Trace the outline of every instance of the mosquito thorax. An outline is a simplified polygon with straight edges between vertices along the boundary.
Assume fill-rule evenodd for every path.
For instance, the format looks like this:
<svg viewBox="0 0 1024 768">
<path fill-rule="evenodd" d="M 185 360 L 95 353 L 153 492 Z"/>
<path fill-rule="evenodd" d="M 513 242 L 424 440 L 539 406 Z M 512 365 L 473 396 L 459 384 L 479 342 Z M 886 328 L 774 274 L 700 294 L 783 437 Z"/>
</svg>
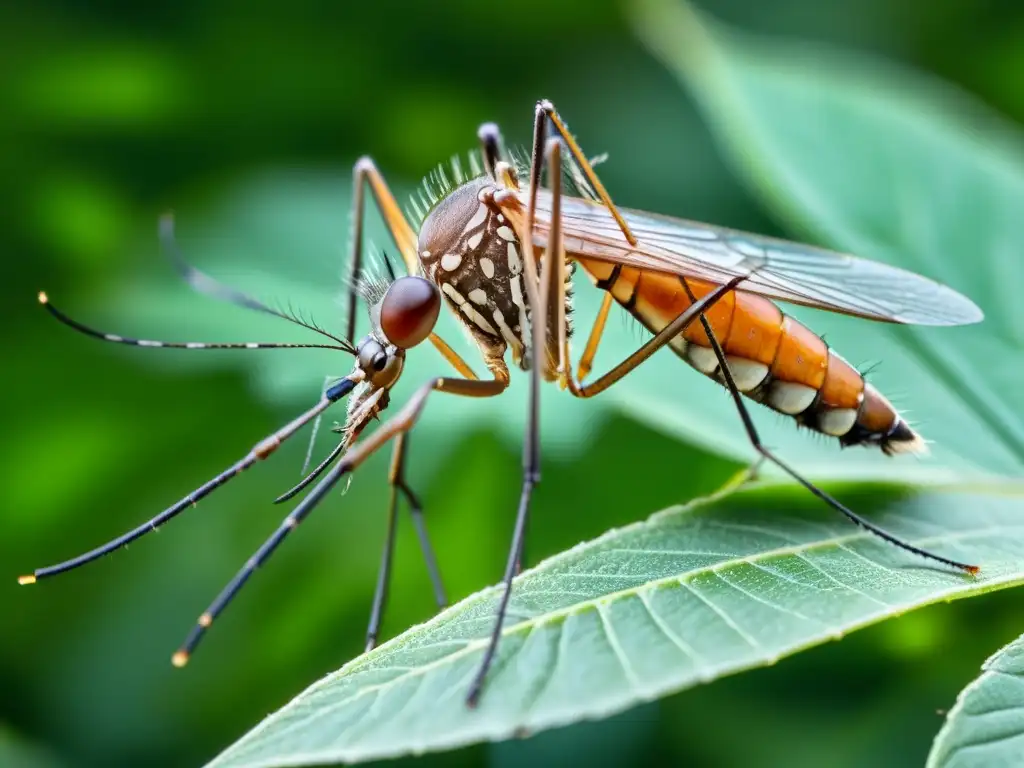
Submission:
<svg viewBox="0 0 1024 768">
<path fill-rule="evenodd" d="M 508 345 L 518 361 L 529 346 L 528 316 L 523 281 L 522 249 L 512 227 L 491 199 L 491 194 L 499 189 L 488 177 L 481 177 L 459 186 L 439 202 L 427 216 L 420 229 L 418 248 L 420 261 L 425 275 L 438 287 L 459 318 L 479 341 L 504 350 Z"/>
</svg>

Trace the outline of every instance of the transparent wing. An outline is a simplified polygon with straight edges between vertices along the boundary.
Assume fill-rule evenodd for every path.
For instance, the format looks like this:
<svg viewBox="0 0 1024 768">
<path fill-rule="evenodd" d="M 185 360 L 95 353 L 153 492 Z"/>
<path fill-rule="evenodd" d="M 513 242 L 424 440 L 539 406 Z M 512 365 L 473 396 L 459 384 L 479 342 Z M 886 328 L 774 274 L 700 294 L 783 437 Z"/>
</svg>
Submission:
<svg viewBox="0 0 1024 768">
<path fill-rule="evenodd" d="M 638 241 L 637 247 L 628 245 L 614 219 L 603 205 L 564 195 L 562 205 L 565 250 L 584 256 L 638 268 L 673 273 L 719 284 L 757 269 L 743 284 L 742 290 L 774 299 L 871 319 L 908 324 L 947 326 L 975 323 L 983 319 L 983 313 L 971 300 L 952 289 L 917 274 L 885 264 L 801 244 L 628 209 L 620 209 Z M 544 245 L 550 225 L 551 193 L 539 192 L 535 235 L 538 245 Z"/>
</svg>

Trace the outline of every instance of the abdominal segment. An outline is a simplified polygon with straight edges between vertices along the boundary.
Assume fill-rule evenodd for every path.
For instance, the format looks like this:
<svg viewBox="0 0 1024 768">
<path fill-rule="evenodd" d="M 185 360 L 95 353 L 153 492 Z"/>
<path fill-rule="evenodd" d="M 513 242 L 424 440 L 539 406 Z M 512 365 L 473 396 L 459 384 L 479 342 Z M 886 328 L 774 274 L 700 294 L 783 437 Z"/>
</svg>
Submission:
<svg viewBox="0 0 1024 768">
<path fill-rule="evenodd" d="M 817 335 L 767 299 L 737 290 L 728 294 L 704 313 L 724 352 L 737 389 L 746 396 L 794 419 L 808 428 L 839 439 L 843 445 L 876 444 L 887 453 L 922 450 L 924 444 L 901 418 L 892 405 L 853 368 Z M 652 333 L 659 331 L 689 307 L 691 303 L 680 276 L 649 271 L 588 259 L 577 259 L 598 286 L 607 291 Z M 695 322 L 668 343 L 672 350 L 691 366 L 724 385 L 719 363 L 701 323 Z M 697 299 L 715 290 L 716 284 L 688 278 L 686 282 Z"/>
</svg>

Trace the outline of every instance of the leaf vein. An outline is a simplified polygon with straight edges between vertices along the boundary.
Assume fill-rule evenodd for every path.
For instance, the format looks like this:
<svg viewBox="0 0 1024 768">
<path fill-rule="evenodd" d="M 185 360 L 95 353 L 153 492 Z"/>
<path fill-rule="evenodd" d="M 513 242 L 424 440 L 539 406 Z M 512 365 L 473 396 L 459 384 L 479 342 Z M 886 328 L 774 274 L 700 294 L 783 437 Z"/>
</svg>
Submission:
<svg viewBox="0 0 1024 768">
<path fill-rule="evenodd" d="M 607 605 L 601 601 L 596 601 L 595 606 L 603 632 L 610 647 L 623 670 L 624 675 L 631 690 L 639 695 L 642 686 L 638 677 L 632 667 L 607 614 Z"/>
<path fill-rule="evenodd" d="M 656 626 L 679 650 L 693 662 L 700 678 L 704 679 L 710 666 L 705 661 L 695 650 L 672 630 L 651 603 L 647 592 L 642 591 L 637 593 L 641 603 Z"/>
<path fill-rule="evenodd" d="M 728 586 L 751 599 L 776 611 L 789 614 L 801 620 L 819 624 L 824 626 L 823 622 L 811 618 L 783 605 L 774 603 L 742 587 L 738 584 L 726 578 L 724 573 L 713 571 L 714 575 L 720 580 Z"/>
<path fill-rule="evenodd" d="M 868 593 L 842 581 L 831 574 L 819 565 L 801 553 L 797 553 L 796 557 L 806 564 L 811 568 L 842 588 L 848 591 L 861 596 L 887 609 L 892 609 L 891 604 L 873 596 Z"/>
<path fill-rule="evenodd" d="M 727 626 L 731 629 L 756 652 L 768 655 L 766 650 L 750 635 L 737 624 L 730 616 L 707 597 L 699 592 L 688 579 L 680 579 L 679 583 L 687 589 L 710 608 L 714 613 L 718 615 Z"/>
</svg>

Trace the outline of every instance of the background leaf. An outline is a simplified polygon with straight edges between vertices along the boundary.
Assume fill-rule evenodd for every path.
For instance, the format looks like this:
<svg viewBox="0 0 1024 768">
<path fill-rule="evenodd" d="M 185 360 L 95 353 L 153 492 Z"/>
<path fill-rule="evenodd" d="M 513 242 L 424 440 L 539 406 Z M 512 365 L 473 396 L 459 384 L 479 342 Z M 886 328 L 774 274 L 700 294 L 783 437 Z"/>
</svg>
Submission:
<svg viewBox="0 0 1024 768">
<path fill-rule="evenodd" d="M 920 272 L 950 285 L 974 299 L 987 315 L 982 324 L 954 329 L 896 327 L 794 310 L 855 364 L 874 359 L 899 371 L 890 391 L 934 444 L 935 460 L 955 472 L 983 471 L 1019 476 L 1024 468 L 1024 399 L 1015 365 L 1003 365 L 1024 355 L 1024 310 L 1013 291 L 1024 282 L 1024 231 L 1020 226 L 1019 205 L 1024 196 L 1024 145 L 1017 130 L 955 88 L 889 63 L 820 45 L 743 34 L 716 23 L 680 0 L 648 0 L 635 4 L 635 26 L 648 45 L 695 95 L 717 138 L 739 173 L 789 227 L 824 244 Z"/>
<path fill-rule="evenodd" d="M 923 563 L 834 517 L 824 521 L 814 500 L 788 486 L 744 491 L 661 512 L 649 520 L 612 531 L 541 563 L 517 579 L 499 654 L 479 709 L 467 710 L 463 698 L 485 646 L 499 591 L 487 589 L 358 659 L 311 687 L 214 761 L 213 766 L 275 766 L 363 760 L 455 746 L 483 739 L 501 739 L 587 718 L 603 717 L 632 705 L 743 669 L 774 663 L 782 657 L 916 607 L 1009 586 L 1024 580 L 1024 527 L 1019 518 L 1020 496 L 988 496 L 971 492 L 865 488 L 846 494 L 846 502 L 880 510 L 874 521 L 920 545 L 986 564 L 978 580 Z"/>
<path fill-rule="evenodd" d="M 1024 635 L 1001 649 L 982 665 L 983 673 L 960 693 L 933 745 L 926 768 L 1010 768 L 1019 764 L 1024 748 Z"/>
</svg>

